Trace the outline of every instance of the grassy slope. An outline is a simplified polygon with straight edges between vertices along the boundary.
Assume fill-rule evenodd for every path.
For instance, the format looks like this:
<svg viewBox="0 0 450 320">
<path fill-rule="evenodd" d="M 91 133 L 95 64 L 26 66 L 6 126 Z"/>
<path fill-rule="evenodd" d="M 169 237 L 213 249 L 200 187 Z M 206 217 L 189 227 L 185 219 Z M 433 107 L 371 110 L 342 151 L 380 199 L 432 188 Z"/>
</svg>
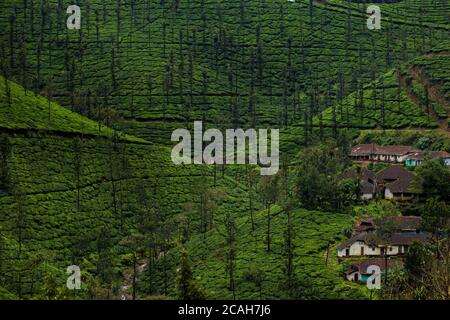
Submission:
<svg viewBox="0 0 450 320">
<path fill-rule="evenodd" d="M 302 109 L 308 102 L 308 89 L 315 83 L 323 95 L 331 83 L 331 99 L 335 98 L 338 72 L 342 72 L 347 83 L 356 75 L 359 83 L 369 83 L 373 69 L 379 76 L 401 61 L 411 59 L 418 51 L 433 47 L 447 37 L 448 26 L 442 24 L 440 18 L 429 23 L 433 35 L 422 42 L 415 41 L 421 33 L 419 26 L 401 20 L 394 22 L 386 21 L 381 32 L 370 32 L 365 25 L 366 16 L 360 13 L 317 3 L 310 9 L 306 0 L 293 3 L 266 1 L 222 1 L 202 0 L 182 1 L 178 9 L 172 9 L 170 1 L 162 6 L 159 1 L 134 2 L 134 5 L 122 3 L 120 7 L 121 24 L 117 25 L 116 6 L 95 0 L 84 6 L 83 35 L 64 29 L 65 13 L 58 14 L 56 1 L 49 1 L 48 13 L 44 19 L 42 43 L 39 39 L 41 15 L 40 4 L 36 2 L 23 10 L 22 2 L 8 0 L 2 12 L 11 12 L 10 6 L 17 5 L 14 44 L 23 40 L 28 64 L 28 86 L 44 90 L 49 78 L 53 78 L 54 96 L 64 105 L 70 105 L 70 78 L 73 78 L 75 100 L 84 101 L 88 95 L 93 96 L 100 83 L 112 91 L 108 102 L 127 119 L 123 124 L 127 132 L 167 144 L 171 130 L 189 120 L 203 118 L 220 126 L 231 126 L 233 104 L 237 112 L 238 124 L 248 126 L 250 118 L 248 110 L 251 81 L 255 83 L 254 93 L 256 104 L 257 124 L 261 126 L 281 126 L 284 107 L 284 85 L 290 60 L 296 89 L 287 95 L 289 124 L 304 121 Z M 254 57 L 258 56 L 257 25 L 260 29 L 261 58 L 264 63 L 262 78 L 258 79 L 258 67 Z M 0 24 L 8 30 L 8 14 L 0 14 Z M 23 54 L 17 45 L 11 51 L 16 60 Z M 230 69 L 239 95 L 231 93 L 235 90 L 229 83 Z M 169 96 L 166 102 L 163 89 L 165 81 L 169 81 Z M 115 71 L 115 87 L 110 74 L 112 67 Z M 35 17 L 26 21 L 22 18 L 32 13 Z M 347 94 L 352 91 L 351 86 L 345 86 Z M 292 40 L 291 50 L 288 45 L 289 36 Z M 152 80 L 151 96 L 148 84 Z M 17 72 L 17 77 L 20 82 L 21 72 Z M 99 12 L 97 24 L 95 9 Z M 414 1 L 426 5 L 427 1 Z M 38 61 L 41 68 L 37 74 Z M 37 78 L 33 83 L 30 76 Z"/>
<path fill-rule="evenodd" d="M 339 70 L 343 71 L 346 82 L 350 83 L 352 75 L 356 69 L 359 83 L 369 83 L 372 65 L 377 66 L 377 73 L 382 74 L 399 62 L 415 56 L 417 52 L 431 47 L 447 36 L 448 28 L 440 19 L 429 21 L 433 36 L 416 43 L 415 39 L 420 33 L 418 25 L 405 24 L 399 20 L 380 32 L 369 32 L 365 27 L 365 16 L 356 12 L 349 15 L 343 10 L 315 4 L 311 21 L 306 0 L 293 3 L 262 1 L 246 1 L 244 23 L 239 25 L 239 1 L 205 1 L 205 10 L 201 9 L 201 1 L 182 2 L 178 12 L 162 7 L 158 1 L 135 3 L 136 20 L 130 19 L 132 7 L 123 3 L 120 43 L 111 43 L 117 32 L 115 5 L 109 6 L 99 1 L 91 1 L 90 20 L 94 21 L 93 9 L 100 9 L 99 31 L 100 41 L 97 46 L 95 27 L 83 19 L 84 33 L 80 43 L 77 33 L 64 30 L 65 14 L 57 20 L 56 1 L 51 1 L 50 14 L 45 20 L 43 42 L 39 44 L 40 7 L 38 3 L 27 6 L 26 15 L 33 13 L 33 32 L 29 20 L 24 20 L 22 2 L 8 0 L 1 4 L 0 25 L 9 31 L 8 18 L 12 5 L 18 5 L 13 43 L 18 44 L 23 30 L 26 44 L 13 47 L 13 59 L 20 61 L 21 47 L 25 48 L 28 62 L 26 77 L 15 74 L 14 79 L 44 94 L 49 77 L 53 77 L 55 98 L 66 106 L 70 105 L 70 90 L 67 84 L 70 74 L 74 74 L 76 108 L 85 105 L 88 95 L 99 90 L 99 82 L 111 88 L 111 57 L 114 52 L 117 85 L 107 100 L 124 118 L 125 131 L 166 144 L 173 128 L 182 125 L 188 115 L 190 119 L 205 117 L 210 122 L 229 126 L 231 97 L 227 71 L 230 64 L 237 77 L 239 97 L 237 101 L 241 125 L 248 124 L 248 103 L 249 81 L 256 72 L 251 66 L 251 55 L 256 53 L 256 25 L 260 22 L 264 65 L 263 86 L 256 88 L 258 125 L 279 126 L 282 112 L 284 73 L 288 59 L 287 37 L 293 36 L 291 58 L 298 73 L 299 99 L 296 113 L 292 96 L 288 100 L 289 123 L 302 123 L 302 108 L 309 102 L 305 92 L 311 81 L 308 70 L 315 70 L 318 87 L 325 93 L 329 79 L 336 79 Z M 105 225 L 116 242 L 120 239 L 120 213 L 125 216 L 125 233 L 133 229 L 136 209 L 136 194 L 126 196 L 121 190 L 145 189 L 156 194 L 169 217 L 183 211 L 183 204 L 197 201 L 192 178 L 203 174 L 200 168 L 174 168 L 168 159 L 169 149 L 130 143 L 114 146 L 107 141 L 100 142 L 89 138 L 82 140 L 82 176 L 80 190 L 82 205 L 76 209 L 77 190 L 74 165 L 76 140 L 52 136 L 28 138 L 19 135 L 8 137 L 12 147 L 9 164 L 11 175 L 26 195 L 26 207 L 31 235 L 25 242 L 31 251 L 51 247 L 56 265 L 63 266 L 71 262 L 71 246 L 86 238 L 90 252 L 94 250 L 99 228 Z M 348 216 L 298 210 L 295 214 L 297 234 L 297 271 L 308 275 L 323 297 L 347 297 L 353 294 L 336 274 L 322 267 L 324 244 L 339 239 L 343 226 L 351 220 Z M 228 190 L 228 196 L 218 213 L 218 218 L 228 211 L 238 217 L 239 235 L 238 278 L 252 263 L 274 274 L 275 281 L 265 283 L 264 288 L 276 288 L 281 276 L 281 262 L 279 251 L 284 222 L 281 214 L 273 219 L 274 244 L 278 253 L 265 254 L 263 240 L 264 212 L 258 214 L 258 243 L 252 241 L 246 216 L 239 218 L 246 209 L 245 189 L 232 180 L 226 179 L 219 183 Z M 14 106 L 22 104 L 27 116 L 0 115 L 0 119 L 16 119 L 1 125 L 68 131 L 98 133 L 96 124 L 52 105 L 57 121 L 49 121 L 45 99 L 24 94 L 24 90 L 12 84 Z M 232 297 L 226 289 L 226 278 L 221 254 L 222 240 L 216 231 L 211 231 L 206 249 L 198 235 L 188 245 L 201 283 L 219 297 Z M 428 119 L 403 97 L 401 110 L 388 103 L 385 121 L 393 128 L 430 126 Z M 7 232 L 11 234 L 14 199 L 11 195 L 2 193 L 0 197 L 2 224 Z M 372 127 L 380 120 L 379 104 L 374 105 L 368 95 L 368 110 L 363 110 L 362 124 Z M 359 126 L 360 120 L 352 110 L 354 94 L 345 99 L 347 108 L 338 115 L 340 121 Z M 214 47 L 213 43 L 220 30 L 239 46 L 239 53 Z M 164 100 L 162 88 L 171 54 L 173 58 L 173 84 L 167 106 Z M 256 290 L 253 286 L 238 280 L 238 297 L 256 298 Z M 395 79 L 388 73 L 383 80 L 387 99 L 395 101 Z M 288 146 L 300 147 L 301 126 L 292 131 L 286 130 Z M 116 182 L 120 199 L 118 213 L 112 209 L 112 177 Z M 193 101 L 189 102 L 189 51 L 193 56 Z M 30 79 L 37 76 L 38 50 L 40 46 L 40 79 L 34 83 Z M 125 157 L 131 168 L 126 177 L 120 164 Z M 209 95 L 203 96 L 203 73 L 206 73 Z M 147 83 L 151 77 L 154 87 L 150 102 Z M 177 262 L 175 253 L 171 266 L 172 276 Z M 205 26 L 200 21 L 202 11 L 207 17 Z M 64 65 L 65 58 L 75 67 L 67 69 Z M 273 290 L 273 298 L 281 297 L 279 290 Z M 337 88 L 332 80 L 332 99 Z M 192 46 L 195 29 L 198 43 Z M 163 40 L 163 24 L 166 24 L 166 36 Z M 353 26 L 347 33 L 344 28 L 347 24 Z M 76 230 L 89 230 L 84 234 L 77 234 Z M 113 177 L 109 163 L 114 163 Z M 88 256 L 93 264 L 97 258 Z M 378 94 L 381 87 L 376 81 Z M 180 96 L 180 83 L 184 92 Z M 59 36 L 54 32 L 60 27 Z"/>
<path fill-rule="evenodd" d="M 404 0 L 402 1 L 394 1 L 391 3 L 383 3 L 383 1 L 372 1 L 371 3 L 378 5 L 382 10 L 382 14 L 387 18 L 412 24 L 422 24 L 428 26 L 434 26 L 439 25 L 443 27 L 448 26 L 448 17 L 447 13 L 448 9 L 448 2 L 445 0 L 427 1 L 415 0 Z M 367 4 L 363 1 L 353 0 L 326 0 L 331 5 L 339 5 L 345 8 L 351 8 L 354 10 L 358 10 L 361 12 L 365 12 Z"/>
<path fill-rule="evenodd" d="M 0 90 L 1 94 L 0 107 L 2 111 L 0 114 L 0 127 L 5 129 L 20 130 L 32 130 L 51 131 L 61 133 L 72 133 L 82 135 L 92 135 L 102 137 L 111 137 L 115 134 L 113 130 L 103 125 L 99 127 L 98 123 L 76 113 L 64 108 L 59 105 L 29 91 L 26 91 L 23 87 L 0 76 Z M 141 142 L 145 142 L 145 140 L 126 135 L 121 135 L 122 139 L 129 141 Z M 10 102 L 8 100 L 6 87 L 10 93 Z"/>
<path fill-rule="evenodd" d="M 64 136 L 62 129 L 71 132 L 82 127 L 84 122 L 91 126 L 92 130 L 96 130 L 96 124 L 53 104 L 53 111 L 55 118 L 59 115 L 74 119 L 69 127 L 63 120 L 60 125 L 55 123 L 51 134 L 42 133 L 32 136 L 17 134 L 2 136 L 3 143 L 6 139 L 10 149 L 7 159 L 8 173 L 11 187 L 6 190 L 0 190 L 0 223 L 3 234 L 16 239 L 18 230 L 15 223 L 19 204 L 23 204 L 25 217 L 24 232 L 24 249 L 35 254 L 51 252 L 51 260 L 62 274 L 66 265 L 81 261 L 82 257 L 73 255 L 78 245 L 85 246 L 84 258 L 95 264 L 96 258 L 89 255 L 95 250 L 101 230 L 106 230 L 106 236 L 110 237 L 114 245 L 124 235 L 136 228 L 137 213 L 139 209 L 138 190 L 145 189 L 150 200 L 158 202 L 166 219 L 175 219 L 177 213 L 182 212 L 185 204 L 189 202 L 195 203 L 198 198 L 193 185 L 194 181 L 201 180 L 208 185 L 212 183 L 211 170 L 199 166 L 181 167 L 174 166 L 171 161 L 169 148 L 147 145 L 127 140 L 118 142 L 86 136 L 73 138 Z M 36 122 L 31 122 L 27 128 L 39 126 L 39 119 L 45 119 L 46 109 L 30 107 L 37 101 L 45 102 L 43 98 L 29 94 L 16 98 L 12 107 L 18 115 L 22 109 L 29 115 L 31 111 Z M 246 193 L 231 180 L 226 187 L 231 190 L 238 189 L 241 195 Z M 8 127 L 19 128 L 22 122 L 10 123 Z M 21 87 L 11 83 L 15 93 L 21 92 Z M 116 210 L 114 210 L 113 187 L 116 191 Z M 29 293 L 29 284 L 23 288 L 23 293 Z M 2 117 L 4 112 L 10 113 L 9 109 L 2 107 Z M 80 172 L 80 181 L 77 180 L 77 167 Z M 0 95 L 4 95 L 4 87 L 0 87 Z M 76 206 L 79 191 L 80 207 Z M 18 200 L 20 194 L 24 200 Z"/>
<path fill-rule="evenodd" d="M 66 137 L 55 135 L 43 135 L 29 137 L 20 134 L 7 136 L 11 149 L 8 159 L 8 171 L 17 191 L 23 194 L 25 221 L 24 256 L 43 256 L 63 282 L 64 268 L 69 264 L 80 263 L 84 269 L 92 270 L 98 258 L 95 253 L 99 235 L 110 237 L 114 246 L 123 236 L 136 228 L 136 213 L 138 209 L 137 192 L 128 192 L 142 188 L 146 189 L 151 198 L 157 201 L 167 219 L 176 219 L 177 213 L 183 212 L 184 205 L 190 202 L 197 203 L 199 198 L 194 186 L 200 180 L 212 184 L 211 171 L 198 166 L 181 168 L 172 166 L 168 157 L 169 149 L 130 142 L 115 143 L 104 139 Z M 352 220 L 349 216 L 299 210 L 294 213 L 294 224 L 296 228 L 296 255 L 295 265 L 298 273 L 307 276 L 315 290 L 320 291 L 320 297 L 352 297 L 357 292 L 342 283 L 337 272 L 328 270 L 323 265 L 324 248 L 328 242 L 340 239 L 342 227 Z M 216 212 L 216 225 L 229 212 L 238 220 L 238 275 L 239 280 L 251 263 L 274 275 L 265 281 L 264 287 L 277 286 L 281 278 L 281 263 L 280 252 L 285 221 L 282 214 L 275 214 L 273 220 L 273 252 L 268 254 L 264 248 L 265 212 L 255 214 L 256 230 L 254 239 L 249 233 L 248 200 L 245 186 L 230 177 L 218 178 L 218 184 L 228 193 Z M 214 297 L 229 297 L 221 255 L 223 240 L 216 229 L 207 234 L 207 245 L 203 244 L 202 235 L 195 235 L 187 245 L 192 253 L 196 271 L 202 283 Z M 2 234 L 16 239 L 17 231 L 14 224 L 18 203 L 17 195 L 7 192 L 0 192 L 0 201 Z M 238 280 L 238 295 L 248 298 L 256 298 L 254 289 L 251 284 Z M 29 258 L 11 258 L 10 262 L 16 265 L 16 273 L 24 275 Z M 28 95 L 15 100 L 14 108 L 21 110 L 20 101 L 30 106 L 32 101 L 43 98 Z M 264 297 L 280 298 L 284 295 L 278 288 L 270 293 L 264 289 Z M 112 185 L 113 178 L 117 195 L 118 212 L 113 210 Z M 177 262 L 175 249 L 169 270 L 172 281 Z M 78 184 L 76 177 L 76 163 L 77 153 L 80 160 L 81 178 Z M 28 278 L 22 286 L 22 294 L 29 294 L 32 287 Z M 35 279 L 43 279 L 42 262 L 37 266 Z M 17 288 L 17 278 L 12 277 L 6 288 Z M 38 120 L 47 110 L 37 108 L 34 113 Z M 85 251 L 80 257 L 75 254 L 80 245 Z M 79 189 L 81 207 L 77 208 L 77 193 Z M 54 104 L 54 114 L 62 108 Z M 120 231 L 121 219 L 124 219 L 124 230 Z M 171 281 L 169 294 L 173 294 L 173 282 Z M 125 158 L 127 164 L 126 171 L 122 164 Z M 18 248 L 15 241 L 12 247 Z M 255 199 L 256 210 L 259 205 Z M 326 227 L 326 236 L 322 233 Z"/>
<path fill-rule="evenodd" d="M 337 123 L 341 126 L 347 127 L 374 128 L 378 127 L 387 128 L 436 128 L 437 124 L 425 111 L 421 109 L 412 101 L 408 97 L 403 89 L 399 89 L 399 84 L 394 71 L 390 71 L 373 83 L 364 86 L 362 90 L 352 93 L 343 100 L 342 105 L 335 105 Z M 329 126 L 333 124 L 333 108 L 330 107 L 323 112 L 323 123 Z M 320 121 L 316 119 L 316 125 Z M 343 109 L 342 113 L 338 110 Z"/>
<path fill-rule="evenodd" d="M 349 215 L 315 211 L 295 210 L 292 214 L 292 221 L 294 228 L 294 273 L 305 281 L 302 294 L 296 297 L 303 299 L 321 298 L 322 299 L 363 298 L 364 294 L 358 286 L 347 283 L 341 278 L 339 268 L 326 268 L 325 263 L 325 256 L 327 245 L 335 243 L 343 239 L 343 229 L 352 223 L 352 217 Z M 246 281 L 244 275 L 250 270 L 259 270 L 264 272 L 262 291 L 263 298 L 272 299 L 287 298 L 285 290 L 280 289 L 280 285 L 284 280 L 283 271 L 285 259 L 282 254 L 284 243 L 283 235 L 286 229 L 287 217 L 278 207 L 273 207 L 271 223 L 271 252 L 266 252 L 267 211 L 259 211 L 254 215 L 255 231 L 252 233 L 249 213 L 243 213 L 236 220 L 237 229 L 236 242 L 237 255 L 236 260 L 236 299 L 259 299 L 259 291 L 253 283 Z M 195 277 L 199 285 L 206 289 L 212 298 L 222 298 L 232 299 L 232 293 L 228 288 L 228 278 L 225 255 L 226 249 L 225 230 L 219 229 L 208 232 L 205 238 L 200 235 L 193 238 L 185 245 L 190 253 L 190 257 Z M 170 256 L 171 268 L 175 268 L 177 252 Z M 330 263 L 335 253 L 330 250 Z M 159 286 L 164 286 L 160 277 Z M 147 280 L 143 276 L 142 283 Z"/>
</svg>

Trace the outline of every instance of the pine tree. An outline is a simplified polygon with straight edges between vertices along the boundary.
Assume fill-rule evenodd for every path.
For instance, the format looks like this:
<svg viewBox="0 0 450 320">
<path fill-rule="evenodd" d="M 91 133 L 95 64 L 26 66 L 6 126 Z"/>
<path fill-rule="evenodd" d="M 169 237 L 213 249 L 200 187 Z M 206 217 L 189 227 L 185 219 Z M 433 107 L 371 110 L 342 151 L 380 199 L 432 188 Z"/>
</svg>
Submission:
<svg viewBox="0 0 450 320">
<path fill-rule="evenodd" d="M 237 249 L 236 245 L 237 237 L 237 229 L 234 218 L 232 217 L 230 213 L 227 213 L 224 221 L 225 235 L 224 233 L 226 246 L 224 247 L 225 253 L 226 262 L 225 271 L 227 272 L 229 281 L 228 284 L 228 290 L 232 291 L 233 299 L 237 298 L 236 297 L 236 286 L 235 282 L 236 264 Z"/>
<path fill-rule="evenodd" d="M 177 270 L 176 283 L 178 299 L 183 300 L 202 300 L 206 298 L 205 294 L 202 289 L 198 287 L 193 278 L 193 275 L 190 264 L 187 249 L 182 249 L 180 256 L 179 266 Z"/>
<path fill-rule="evenodd" d="M 0 60 L 1 74 L 3 77 L 5 89 L 6 101 L 9 108 L 13 107 L 12 106 L 12 99 L 10 85 L 8 80 L 9 78 L 10 73 L 10 69 L 8 65 L 7 66 L 6 58 L 5 45 L 2 41 L 0 49 Z"/>
<path fill-rule="evenodd" d="M 286 285 L 288 292 L 289 296 L 291 296 L 293 287 L 295 273 L 294 272 L 294 266 L 293 262 L 294 258 L 294 241 L 293 243 L 294 235 L 293 224 L 291 214 L 292 209 L 289 204 L 284 206 L 284 210 L 287 216 L 287 222 L 286 229 L 284 232 L 284 242 L 283 255 L 285 259 L 284 266 L 284 274 L 286 278 Z"/>
<path fill-rule="evenodd" d="M 10 181 L 8 164 L 9 156 L 11 151 L 11 147 L 8 136 L 5 134 L 1 134 L 0 137 L 0 190 L 8 190 L 10 186 Z"/>
<path fill-rule="evenodd" d="M 262 197 L 263 202 L 265 205 L 267 212 L 267 232 L 266 236 L 267 246 L 267 251 L 271 251 L 271 214 L 270 210 L 272 205 L 275 203 L 278 198 L 278 176 L 265 176 L 261 179 L 260 188 L 260 193 Z"/>
<path fill-rule="evenodd" d="M 80 194 L 81 182 L 82 170 L 82 166 L 81 161 L 82 163 L 83 147 L 83 140 L 80 138 L 75 138 L 74 143 L 73 141 L 74 161 L 74 166 L 76 185 L 77 195 L 76 202 L 76 206 L 77 210 L 80 210 Z"/>
<path fill-rule="evenodd" d="M 142 254 L 143 248 L 144 236 L 141 234 L 132 234 L 122 241 L 121 244 L 125 246 L 132 255 L 132 267 L 133 265 L 132 274 L 132 300 L 136 300 L 137 294 L 137 275 L 138 257 Z"/>
</svg>

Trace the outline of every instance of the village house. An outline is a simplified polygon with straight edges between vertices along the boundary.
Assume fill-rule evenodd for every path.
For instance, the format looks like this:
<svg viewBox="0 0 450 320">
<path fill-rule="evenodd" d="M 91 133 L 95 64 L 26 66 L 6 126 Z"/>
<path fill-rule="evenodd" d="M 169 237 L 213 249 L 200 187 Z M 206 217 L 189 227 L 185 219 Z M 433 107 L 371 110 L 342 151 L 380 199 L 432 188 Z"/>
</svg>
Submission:
<svg viewBox="0 0 450 320">
<path fill-rule="evenodd" d="M 344 276 L 346 280 L 355 282 L 366 283 L 375 272 L 374 267 L 378 267 L 382 274 L 391 268 L 403 265 L 401 257 L 406 254 L 410 245 L 416 241 L 424 243 L 428 242 L 431 237 L 431 233 L 422 231 L 422 218 L 415 216 L 389 216 L 387 217 L 367 217 L 355 219 L 352 237 L 337 247 L 337 255 L 339 260 L 344 260 L 350 265 L 344 272 Z M 388 230 L 383 236 L 377 232 L 381 228 Z"/>
<path fill-rule="evenodd" d="M 337 254 L 339 258 L 358 257 L 394 256 L 406 254 L 408 248 L 414 241 L 427 242 L 431 236 L 428 232 L 412 233 L 407 233 L 399 232 L 390 234 L 382 237 L 373 232 L 362 232 L 344 242 L 337 247 Z"/>
<path fill-rule="evenodd" d="M 360 144 L 353 147 L 352 148 L 350 152 L 350 159 L 357 162 L 374 161 L 376 156 L 381 148 L 378 144 Z"/>
<path fill-rule="evenodd" d="M 376 159 L 376 161 L 387 162 L 400 163 L 404 163 L 409 154 L 420 151 L 410 146 L 393 145 L 389 145 L 387 146 L 381 147 L 377 154 Z"/>
<path fill-rule="evenodd" d="M 361 219 L 356 219 L 354 225 L 352 237 L 337 247 L 337 254 L 339 258 L 373 256 L 394 256 L 404 254 L 411 243 L 415 241 L 427 242 L 430 237 L 430 233 L 421 231 L 422 217 L 410 216 L 393 216 L 378 218 L 368 217 Z M 382 226 L 389 226 L 393 232 L 385 236 L 378 235 L 375 231 Z"/>
<path fill-rule="evenodd" d="M 344 179 L 359 180 L 359 184 L 360 188 L 359 193 L 359 198 L 363 200 L 370 200 L 375 198 L 376 192 L 376 178 L 375 173 L 371 171 L 366 168 L 351 168 L 342 174 L 341 178 Z"/>
<path fill-rule="evenodd" d="M 450 166 L 450 153 L 443 151 L 436 151 L 426 152 L 420 151 L 411 154 L 406 157 L 405 161 L 405 165 L 408 167 L 416 167 L 421 165 L 425 159 L 442 159 L 447 166 Z"/>
<path fill-rule="evenodd" d="M 376 174 L 376 178 L 379 184 L 383 184 L 386 185 L 386 184 L 394 182 L 400 179 L 408 180 L 416 178 L 415 177 L 415 175 L 410 171 L 401 166 L 397 165 L 393 165 L 395 166 L 390 166 L 385 168 L 381 170 Z"/>
<path fill-rule="evenodd" d="M 360 199 L 365 200 L 371 200 L 375 198 L 376 196 L 376 185 L 377 184 L 366 181 L 363 181 L 360 186 Z"/>
<path fill-rule="evenodd" d="M 420 233 L 421 231 L 422 218 L 417 216 L 391 216 L 387 217 L 376 218 L 372 217 L 365 217 L 361 219 L 355 219 L 353 230 L 353 236 L 362 232 L 371 232 L 376 230 L 376 228 L 386 224 L 393 226 L 397 232 L 406 233 Z"/>
<path fill-rule="evenodd" d="M 360 144 L 353 147 L 352 148 L 349 156 L 352 161 L 359 162 L 380 162 L 401 163 L 405 162 L 406 158 L 411 154 L 420 151 L 410 146 L 394 145 L 388 145 L 383 147 L 377 144 Z"/>
<path fill-rule="evenodd" d="M 417 177 L 410 171 L 399 165 L 387 167 L 376 174 L 378 185 L 385 199 L 389 200 L 404 201 L 409 200 L 422 194 L 422 184 L 419 178 Z"/>
<path fill-rule="evenodd" d="M 352 168 L 346 171 L 341 175 L 341 179 L 351 179 L 357 181 L 359 186 L 359 199 L 366 200 L 376 199 L 377 195 L 387 200 L 404 201 L 410 200 L 421 195 L 422 193 L 422 183 L 419 177 L 415 176 L 412 172 L 400 165 L 393 165 L 383 169 L 376 174 L 366 168 Z"/>
<path fill-rule="evenodd" d="M 420 196 L 423 192 L 422 193 L 421 181 L 416 177 L 411 179 L 399 179 L 396 181 L 385 185 L 384 190 L 384 199 L 390 200 L 401 201 L 407 201 Z"/>
<path fill-rule="evenodd" d="M 398 265 L 402 265 L 402 261 L 394 259 L 376 258 L 367 259 L 354 261 L 351 262 L 350 266 L 344 273 L 346 280 L 358 282 L 367 283 L 368 278 L 373 274 L 368 270 L 370 266 L 378 266 L 383 274 L 386 270 L 386 266 L 389 269 Z"/>
</svg>

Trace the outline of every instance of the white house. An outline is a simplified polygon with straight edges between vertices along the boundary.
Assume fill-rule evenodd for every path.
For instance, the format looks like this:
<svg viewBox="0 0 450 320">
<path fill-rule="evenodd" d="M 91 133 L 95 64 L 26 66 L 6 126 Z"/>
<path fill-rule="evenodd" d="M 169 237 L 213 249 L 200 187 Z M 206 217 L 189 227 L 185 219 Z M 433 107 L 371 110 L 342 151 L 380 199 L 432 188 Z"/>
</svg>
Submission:
<svg viewBox="0 0 450 320">
<path fill-rule="evenodd" d="M 414 153 L 420 151 L 410 146 L 394 145 L 381 146 L 377 144 L 360 144 L 355 146 L 351 149 L 349 157 L 354 161 L 360 162 L 375 161 L 401 163 L 405 162 L 406 158 L 410 155 Z"/>
<path fill-rule="evenodd" d="M 375 256 L 392 256 L 405 254 L 410 244 L 415 241 L 426 242 L 430 238 L 430 234 L 425 232 L 423 233 L 394 233 L 388 236 L 382 238 L 373 233 L 362 232 L 346 241 L 337 247 L 337 254 L 339 258 L 358 257 L 366 256 L 370 257 Z"/>
</svg>

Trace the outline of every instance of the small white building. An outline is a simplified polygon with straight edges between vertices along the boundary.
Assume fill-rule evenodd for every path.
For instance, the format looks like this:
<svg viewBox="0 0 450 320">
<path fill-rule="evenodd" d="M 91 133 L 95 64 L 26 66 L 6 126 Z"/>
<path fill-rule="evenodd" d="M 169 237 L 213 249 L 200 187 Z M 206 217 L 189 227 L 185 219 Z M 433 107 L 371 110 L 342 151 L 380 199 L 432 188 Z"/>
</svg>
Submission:
<svg viewBox="0 0 450 320">
<path fill-rule="evenodd" d="M 340 258 L 357 257 L 361 257 L 365 256 L 369 257 L 384 256 L 393 256 L 405 254 L 410 244 L 414 241 L 426 242 L 430 237 L 429 233 L 395 233 L 383 238 L 379 237 L 374 233 L 363 232 L 346 241 L 337 247 L 337 256 Z"/>
</svg>

